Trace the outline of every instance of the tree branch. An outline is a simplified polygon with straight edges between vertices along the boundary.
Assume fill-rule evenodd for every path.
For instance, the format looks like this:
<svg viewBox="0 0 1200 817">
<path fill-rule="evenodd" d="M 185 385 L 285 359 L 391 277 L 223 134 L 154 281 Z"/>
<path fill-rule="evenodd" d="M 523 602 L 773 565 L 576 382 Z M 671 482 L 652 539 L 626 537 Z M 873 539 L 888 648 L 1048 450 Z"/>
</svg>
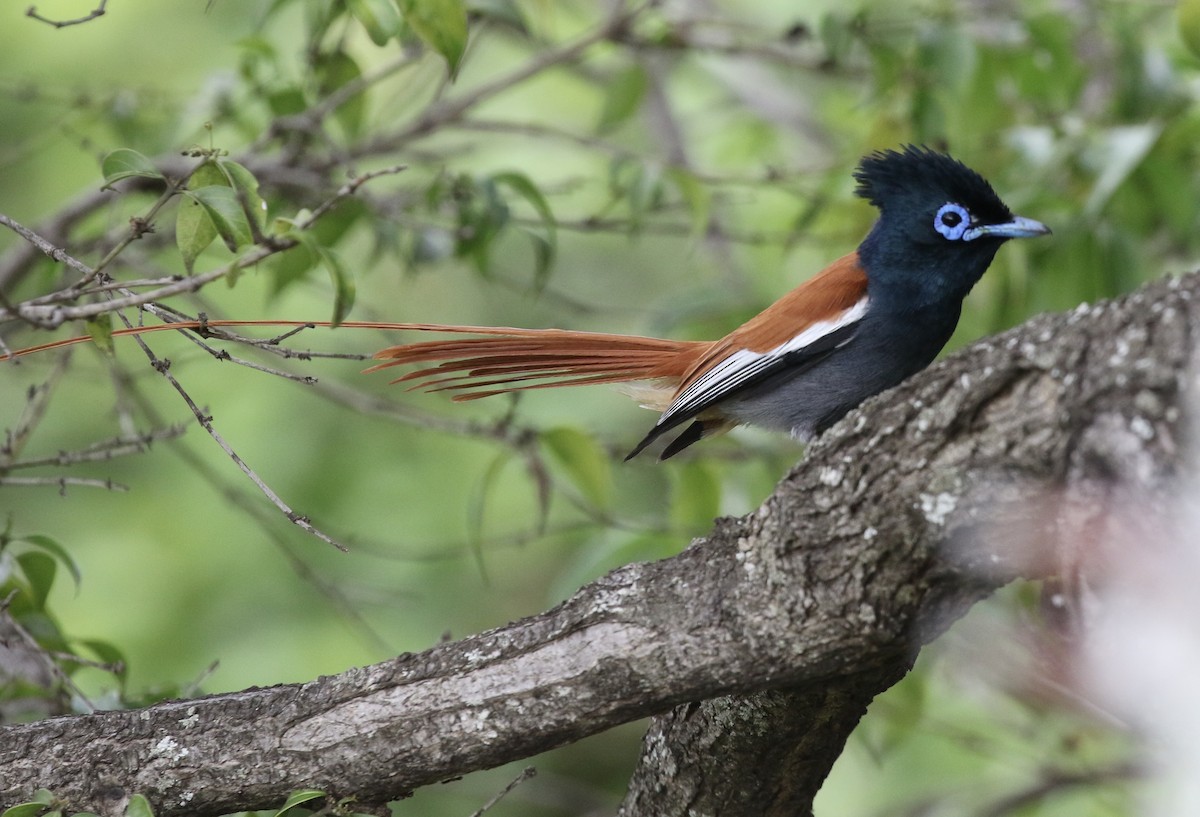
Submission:
<svg viewBox="0 0 1200 817">
<path fill-rule="evenodd" d="M 855 411 L 825 435 L 759 510 L 742 518 L 718 520 L 712 533 L 669 560 L 626 566 L 585 587 L 554 610 L 489 632 L 313 682 L 0 728 L 0 807 L 19 803 L 43 785 L 79 808 L 115 815 L 134 792 L 149 796 L 158 815 L 208 815 L 278 806 L 293 788 L 313 787 L 370 804 L 396 798 L 415 787 L 530 755 L 677 705 L 735 694 L 758 694 L 688 706 L 655 723 L 622 814 L 805 814 L 835 755 L 871 697 L 903 675 L 918 650 L 987 593 L 1017 576 L 1043 574 L 1054 560 L 1035 559 L 1028 543 L 1051 541 L 1072 519 L 1046 503 L 1050 490 L 1102 499 L 1124 489 L 1157 490 L 1168 484 L 1180 464 L 1185 394 L 1200 329 L 1200 275 L 1155 283 L 1119 301 L 1036 319 L 1013 331 L 978 343 Z"/>
</svg>

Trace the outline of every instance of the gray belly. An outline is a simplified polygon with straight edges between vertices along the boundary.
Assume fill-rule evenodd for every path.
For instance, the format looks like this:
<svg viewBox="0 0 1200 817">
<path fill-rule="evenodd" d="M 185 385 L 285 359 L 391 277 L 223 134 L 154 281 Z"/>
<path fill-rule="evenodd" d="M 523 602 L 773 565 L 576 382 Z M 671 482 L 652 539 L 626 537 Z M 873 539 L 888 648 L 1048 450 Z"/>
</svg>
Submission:
<svg viewBox="0 0 1200 817">
<path fill-rule="evenodd" d="M 958 319 L 955 313 L 952 321 L 920 320 L 912 316 L 907 320 L 864 321 L 862 329 L 849 342 L 809 368 L 779 373 L 728 399 L 721 406 L 724 412 L 739 422 L 786 432 L 803 441 L 809 441 L 866 399 L 898 384 L 930 363 L 948 340 Z"/>
</svg>

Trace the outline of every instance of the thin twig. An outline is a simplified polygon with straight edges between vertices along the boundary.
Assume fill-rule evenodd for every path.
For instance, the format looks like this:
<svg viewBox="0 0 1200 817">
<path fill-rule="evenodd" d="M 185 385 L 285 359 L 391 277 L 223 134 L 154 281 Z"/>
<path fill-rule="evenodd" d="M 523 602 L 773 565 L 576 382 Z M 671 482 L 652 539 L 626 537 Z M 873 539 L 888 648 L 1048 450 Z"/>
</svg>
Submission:
<svg viewBox="0 0 1200 817">
<path fill-rule="evenodd" d="M 65 496 L 67 486 L 93 487 L 115 492 L 129 492 L 128 486 L 115 482 L 110 479 L 99 479 L 62 476 L 54 477 L 16 477 L 0 476 L 0 486 L 25 487 L 56 487 Z"/>
<path fill-rule="evenodd" d="M 372 626 L 355 607 L 339 586 L 325 578 L 324 574 L 310 566 L 277 529 L 275 510 L 255 500 L 252 494 L 243 490 L 180 441 L 168 440 L 168 448 L 182 460 L 185 465 L 230 505 L 246 514 L 276 548 L 298 577 L 313 588 L 359 634 L 360 638 L 381 656 L 394 654 L 395 650 Z M 141 394 L 135 382 L 127 373 L 119 371 L 114 373 L 120 381 L 122 394 L 131 395 L 142 412 L 154 426 L 166 424 L 152 403 Z"/>
<path fill-rule="evenodd" d="M 18 305 L 14 313 L 9 309 L 0 310 L 0 319 L 19 318 L 50 328 L 55 327 L 66 321 L 91 317 L 132 307 L 140 306 L 182 294 L 195 291 L 238 270 L 250 267 L 278 253 L 296 246 L 300 243 L 295 239 L 274 239 L 270 245 L 257 245 L 248 252 L 231 262 L 208 272 L 187 277 L 144 293 L 131 293 L 123 297 L 76 306 L 41 306 L 25 304 Z M 298 229 L 307 229 L 319 214 L 314 211 L 313 215 L 297 223 Z M 319 209 L 322 214 L 336 203 L 332 199 Z M 339 200 L 344 196 L 340 190 L 334 199 Z"/>
<path fill-rule="evenodd" d="M 206 343 L 193 332 L 183 331 L 185 338 L 195 345 L 202 349 L 218 361 L 227 361 L 250 369 L 281 378 L 306 385 L 314 385 L 318 379 L 309 375 L 302 375 L 284 371 L 236 356 L 224 349 L 216 349 Z"/>
<path fill-rule="evenodd" d="M 482 815 L 493 807 L 502 799 L 519 785 L 524 782 L 536 776 L 537 772 L 534 767 L 526 767 L 516 778 L 509 783 L 483 806 L 472 814 L 471 817 L 482 817 Z"/>
<path fill-rule="evenodd" d="M 123 456 L 142 453 L 149 449 L 152 443 L 158 440 L 173 439 L 182 435 L 187 429 L 182 423 L 134 436 L 120 436 L 93 444 L 85 448 L 74 451 L 60 451 L 58 454 L 34 460 L 23 460 L 10 463 L 5 467 L 9 470 L 47 466 L 65 467 L 87 462 L 107 461 Z"/>
<path fill-rule="evenodd" d="M 140 336 L 134 336 L 135 340 L 146 355 L 154 369 L 163 375 L 184 401 L 202 427 L 234 463 L 256 486 L 263 495 L 292 523 L 304 531 L 344 552 L 348 552 L 348 548 L 314 526 L 307 517 L 294 511 L 234 450 L 213 425 L 212 418 L 201 409 L 171 372 L 169 359 L 159 359 Z"/>
<path fill-rule="evenodd" d="M 30 387 L 27 393 L 26 403 L 15 427 L 6 432 L 4 441 L 0 446 L 0 470 L 6 470 L 22 449 L 44 416 L 53 390 L 67 370 L 71 356 L 70 350 L 59 356 L 54 367 L 41 383 Z"/>
<path fill-rule="evenodd" d="M 0 224 L 8 228 L 19 235 L 43 253 L 57 262 L 65 264 L 85 277 L 93 276 L 93 269 L 76 259 L 64 250 L 45 239 L 32 230 L 22 225 L 7 215 L 0 213 Z"/>
<path fill-rule="evenodd" d="M 26 16 L 38 21 L 48 24 L 57 29 L 82 24 L 98 18 L 104 15 L 106 11 L 107 0 L 99 0 L 97 7 L 84 17 L 64 20 L 55 20 L 47 18 L 38 13 L 35 6 L 28 7 L 26 11 Z"/>
</svg>

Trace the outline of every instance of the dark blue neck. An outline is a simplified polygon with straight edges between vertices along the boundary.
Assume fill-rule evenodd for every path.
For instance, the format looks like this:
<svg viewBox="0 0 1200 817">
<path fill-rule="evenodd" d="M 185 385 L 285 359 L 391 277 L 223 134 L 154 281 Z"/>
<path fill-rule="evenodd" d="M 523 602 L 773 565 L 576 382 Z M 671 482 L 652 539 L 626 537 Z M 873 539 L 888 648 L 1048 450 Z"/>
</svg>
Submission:
<svg viewBox="0 0 1200 817">
<path fill-rule="evenodd" d="M 953 307 L 956 314 L 962 301 L 989 266 L 1001 242 L 986 240 L 964 242 L 916 241 L 882 216 L 858 248 L 859 261 L 868 277 L 872 310 L 905 313 Z"/>
</svg>

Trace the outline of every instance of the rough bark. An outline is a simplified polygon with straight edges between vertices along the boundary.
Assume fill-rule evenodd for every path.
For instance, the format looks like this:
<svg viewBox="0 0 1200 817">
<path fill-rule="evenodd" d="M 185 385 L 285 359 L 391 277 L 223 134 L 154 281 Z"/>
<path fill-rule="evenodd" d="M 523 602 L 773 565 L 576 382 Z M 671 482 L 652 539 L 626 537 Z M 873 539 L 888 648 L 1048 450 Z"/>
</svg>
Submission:
<svg viewBox="0 0 1200 817">
<path fill-rule="evenodd" d="M 1119 301 L 1034 320 L 1009 333 L 982 341 L 868 404 L 829 431 L 759 510 L 742 518 L 718 520 L 711 534 L 672 559 L 620 568 L 546 613 L 466 639 L 313 682 L 0 728 L 0 807 L 19 802 L 43 786 L 70 799 L 72 807 L 114 815 L 135 791 L 147 795 L 160 815 L 204 815 L 277 806 L 292 789 L 314 787 L 380 804 L 413 788 L 543 751 L 629 720 L 693 702 L 654 722 L 622 813 L 626 816 L 803 814 L 869 700 L 904 674 L 919 648 L 980 599 L 1015 576 L 1045 570 L 1026 545 L 1054 538 L 1033 530 L 1070 524 L 1062 513 L 1039 513 L 1049 492 L 1099 497 L 1128 486 L 1159 490 L 1179 465 L 1184 395 L 1200 324 L 1200 277 L 1158 282 Z"/>
</svg>

